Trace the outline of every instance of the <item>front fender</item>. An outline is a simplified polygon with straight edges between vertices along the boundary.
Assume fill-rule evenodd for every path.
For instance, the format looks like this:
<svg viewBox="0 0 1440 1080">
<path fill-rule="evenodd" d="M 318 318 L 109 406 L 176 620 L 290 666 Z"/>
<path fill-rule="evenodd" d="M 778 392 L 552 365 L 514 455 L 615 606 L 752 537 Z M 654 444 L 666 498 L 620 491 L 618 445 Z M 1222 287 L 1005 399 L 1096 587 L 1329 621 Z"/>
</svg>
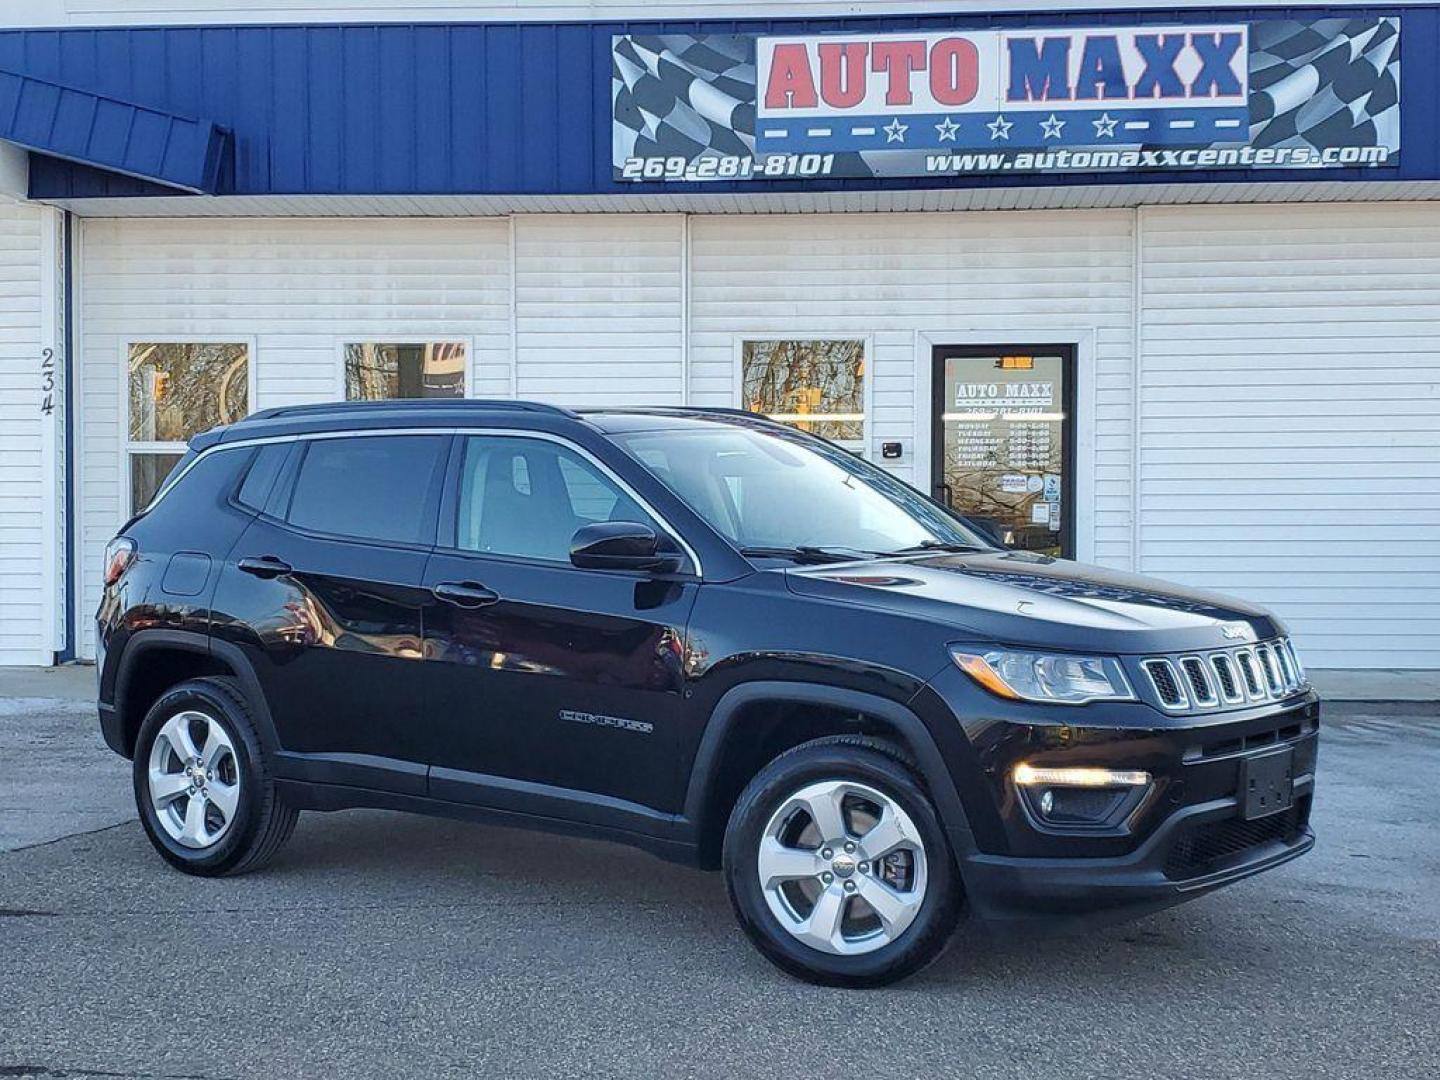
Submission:
<svg viewBox="0 0 1440 1080">
<path fill-rule="evenodd" d="M 696 753 L 686 788 L 684 818 L 699 826 L 718 779 L 718 763 L 729 739 L 746 737 L 738 729 L 748 708 L 759 703 L 790 703 L 842 709 L 871 717 L 889 729 L 899 744 L 914 758 L 953 844 L 958 859 L 975 851 L 973 833 L 942 750 L 925 719 L 913 707 L 918 691 L 907 702 L 847 687 L 782 680 L 762 680 L 735 685 L 719 698 L 710 716 Z M 954 737 L 960 738 L 958 725 Z"/>
</svg>

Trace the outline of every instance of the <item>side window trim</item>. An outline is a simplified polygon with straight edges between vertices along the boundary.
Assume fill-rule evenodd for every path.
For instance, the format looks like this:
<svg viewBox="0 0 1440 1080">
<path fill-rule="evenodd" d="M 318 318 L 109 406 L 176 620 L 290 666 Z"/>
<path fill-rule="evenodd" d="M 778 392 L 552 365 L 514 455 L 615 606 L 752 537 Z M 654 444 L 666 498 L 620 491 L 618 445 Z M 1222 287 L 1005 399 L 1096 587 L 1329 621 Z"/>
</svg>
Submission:
<svg viewBox="0 0 1440 1080">
<path fill-rule="evenodd" d="M 253 515 L 264 513 L 272 498 L 276 488 L 283 481 L 290 456 L 290 447 L 273 444 L 262 444 L 250 448 L 252 452 L 251 460 L 238 478 L 228 498 L 232 505 Z M 245 490 L 266 452 L 273 447 L 278 450 L 280 457 L 279 464 L 275 469 L 263 498 L 257 503 L 247 502 L 243 497 Z"/>
<path fill-rule="evenodd" d="M 473 438 L 528 438 L 551 443 L 569 450 L 587 462 L 652 518 L 659 527 L 663 543 L 667 541 L 684 556 L 688 565 L 680 571 L 681 576 L 703 577 L 703 566 L 695 549 L 664 516 L 609 466 L 590 451 L 569 439 L 551 433 L 522 429 L 477 429 L 457 429 L 452 446 L 439 508 L 439 526 L 435 536 L 435 548 L 448 554 L 481 559 L 497 559 L 538 567 L 576 569 L 571 563 L 504 553 L 475 551 L 458 547 L 458 523 L 460 496 L 466 440 Z"/>
<path fill-rule="evenodd" d="M 175 474 L 156 497 L 156 504 L 181 477 L 205 455 L 282 441 L 291 442 L 290 454 L 281 470 L 263 515 L 277 524 L 302 534 L 332 537 L 328 534 L 312 534 L 289 525 L 284 519 L 292 495 L 305 445 L 322 439 L 416 434 L 449 437 L 450 445 L 443 468 L 437 468 L 438 490 L 432 490 L 428 506 L 436 512 L 431 518 L 430 544 L 395 545 L 426 550 L 439 548 L 455 554 L 484 557 L 483 553 L 467 552 L 455 548 L 456 513 L 458 509 L 458 484 L 462 453 L 457 451 L 462 439 L 474 436 L 531 438 L 552 442 L 570 449 L 588 461 L 630 497 L 659 524 L 664 535 L 682 551 L 691 566 L 680 575 L 704 578 L 703 564 L 695 547 L 643 496 L 594 453 L 570 439 L 547 432 L 517 428 L 397 428 L 312 432 L 248 439 L 209 447 Z M 527 565 L 569 566 L 547 561 L 525 559 Z M 355 537 L 334 537 L 354 541 Z"/>
<path fill-rule="evenodd" d="M 265 517 L 283 525 L 287 513 L 297 474 L 299 463 L 303 457 L 304 449 L 299 439 L 290 441 L 287 457 L 281 468 L 266 504 L 261 513 Z"/>
<path fill-rule="evenodd" d="M 453 552 L 458 550 L 459 492 L 463 468 L 465 432 L 453 436 L 446 466 L 440 501 L 435 542 L 436 550 Z"/>
</svg>

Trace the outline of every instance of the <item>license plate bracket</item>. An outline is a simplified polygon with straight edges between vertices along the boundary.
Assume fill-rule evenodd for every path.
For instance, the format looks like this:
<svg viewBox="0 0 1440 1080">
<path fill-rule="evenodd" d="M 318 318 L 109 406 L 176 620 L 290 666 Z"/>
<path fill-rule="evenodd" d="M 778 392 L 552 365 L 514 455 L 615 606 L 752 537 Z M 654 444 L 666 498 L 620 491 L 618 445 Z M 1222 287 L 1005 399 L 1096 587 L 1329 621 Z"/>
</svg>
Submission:
<svg viewBox="0 0 1440 1080">
<path fill-rule="evenodd" d="M 1285 747 L 1244 759 L 1241 771 L 1242 812 L 1245 820 L 1255 820 L 1288 810 L 1293 804 L 1294 760 L 1293 748 Z"/>
</svg>

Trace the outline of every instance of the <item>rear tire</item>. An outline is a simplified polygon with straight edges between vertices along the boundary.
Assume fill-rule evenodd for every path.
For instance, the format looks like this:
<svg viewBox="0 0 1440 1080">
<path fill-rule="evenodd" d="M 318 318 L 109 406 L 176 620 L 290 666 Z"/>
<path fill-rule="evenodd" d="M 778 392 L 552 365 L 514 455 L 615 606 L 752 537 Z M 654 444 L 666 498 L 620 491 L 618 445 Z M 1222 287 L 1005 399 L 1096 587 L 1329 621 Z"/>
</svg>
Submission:
<svg viewBox="0 0 1440 1080">
<path fill-rule="evenodd" d="M 153 846 L 170 865 L 189 874 L 211 877 L 239 874 L 259 868 L 272 858 L 292 833 L 299 813 L 281 801 L 247 700 L 236 679 L 206 676 L 182 682 L 162 695 L 148 712 L 138 734 L 133 760 L 133 787 L 140 819 Z"/>
<path fill-rule="evenodd" d="M 944 830 L 919 777 L 894 747 L 861 737 L 838 736 L 805 743 L 775 758 L 750 781 L 731 814 L 724 841 L 723 870 L 736 918 L 751 941 L 774 965 L 803 980 L 829 986 L 868 987 L 890 984 L 917 972 L 944 953 L 963 908 L 963 891 Z"/>
</svg>

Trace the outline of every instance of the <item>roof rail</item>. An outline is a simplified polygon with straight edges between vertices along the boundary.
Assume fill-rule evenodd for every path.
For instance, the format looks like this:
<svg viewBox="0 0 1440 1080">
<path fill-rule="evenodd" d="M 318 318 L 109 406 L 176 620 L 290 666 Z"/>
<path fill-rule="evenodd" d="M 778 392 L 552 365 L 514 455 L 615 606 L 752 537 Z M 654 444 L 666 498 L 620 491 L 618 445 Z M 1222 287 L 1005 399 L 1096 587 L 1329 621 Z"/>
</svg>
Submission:
<svg viewBox="0 0 1440 1080">
<path fill-rule="evenodd" d="M 690 412 L 706 414 L 729 415 L 764 420 L 769 419 L 766 415 L 749 410 L 733 407 L 705 406 L 659 406 L 656 411 L 675 412 Z"/>
<path fill-rule="evenodd" d="M 598 407 L 579 410 L 581 416 L 588 412 L 603 413 L 680 415 L 703 416 L 707 415 L 730 416 L 786 427 L 784 423 L 773 419 L 766 414 L 740 408 L 692 405 L 655 405 L 657 406 L 609 407 Z"/>
<path fill-rule="evenodd" d="M 412 411 L 418 409 L 458 408 L 479 411 L 516 411 L 560 415 L 574 418 L 577 414 L 561 407 L 543 403 L 510 399 L 455 398 L 451 399 L 391 399 L 379 401 L 349 402 L 331 402 L 275 407 L 252 413 L 237 423 L 243 423 L 284 418 L 293 418 L 365 411 Z"/>
</svg>

